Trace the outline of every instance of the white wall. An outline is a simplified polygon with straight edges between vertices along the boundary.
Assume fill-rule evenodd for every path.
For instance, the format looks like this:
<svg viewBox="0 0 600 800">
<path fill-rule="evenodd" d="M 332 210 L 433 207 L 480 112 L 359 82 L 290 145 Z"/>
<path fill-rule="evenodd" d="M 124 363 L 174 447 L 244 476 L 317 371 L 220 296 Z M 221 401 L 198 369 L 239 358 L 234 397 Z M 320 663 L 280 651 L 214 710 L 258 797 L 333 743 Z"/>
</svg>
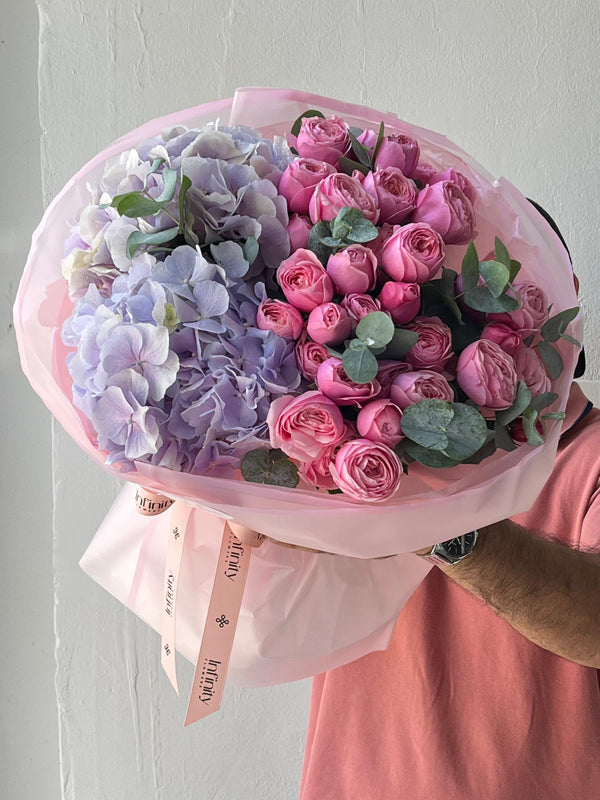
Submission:
<svg viewBox="0 0 600 800">
<path fill-rule="evenodd" d="M 444 132 L 496 175 L 503 175 L 553 213 L 569 243 L 582 287 L 589 355 L 588 388 L 599 399 L 600 351 L 596 346 L 600 324 L 596 270 L 600 207 L 596 196 L 600 178 L 597 129 L 600 8 L 594 0 L 534 3 L 445 0 L 397 3 L 392 0 L 287 3 L 243 0 L 95 2 L 88 0 L 40 0 L 40 100 L 42 172 L 45 203 L 80 165 L 114 138 L 154 116 L 231 94 L 236 85 L 291 86 L 395 112 L 409 121 Z M 221 714 L 183 731 L 184 699 L 175 698 L 159 671 L 157 637 L 82 574 L 76 564 L 116 490 L 116 484 L 83 458 L 61 432 L 54 428 L 54 556 L 62 794 L 57 781 L 55 744 L 27 720 L 4 734 L 11 759 L 2 796 L 35 800 L 141 800 L 171 796 L 209 800 L 284 800 L 296 796 L 306 715 L 308 683 L 264 690 L 228 691 Z M 28 634 L 14 637 L 8 675 L 11 680 L 11 719 L 24 714 L 27 687 L 13 685 L 20 664 L 31 665 L 31 629 L 47 643 L 50 627 L 48 553 L 48 522 L 32 521 L 33 507 L 22 503 L 14 513 L 18 542 L 4 545 L 28 588 L 18 593 Z M 39 466 L 49 453 L 48 420 L 29 391 L 22 391 L 15 402 L 11 387 L 4 408 L 21 409 L 40 429 Z M 16 238 L 13 261 L 27 239 L 29 218 L 19 214 L 20 226 L 2 235 L 2 246 Z M 20 434 L 5 416 L 12 468 Z M 23 567 L 32 530 L 39 531 L 33 568 Z M 30 110 L 21 123 L 27 136 L 37 137 L 35 114 Z M 37 692 L 48 693 L 48 675 L 36 661 Z M 10 60 L 22 63 L 21 39 L 12 33 Z M 11 498 L 26 493 L 25 471 L 18 487 L 3 488 Z M 26 202 L 39 205 L 39 193 L 29 185 Z M 12 380 L 19 381 L 12 354 L 6 361 Z M 22 135 L 12 141 L 11 155 L 23 146 Z M 192 680 L 190 668 L 182 670 L 184 687 Z M 37 736 L 35 755 L 27 744 L 29 735 Z M 23 93 L 16 108 L 30 108 Z M 18 21 L 26 19 L 26 10 L 12 13 Z"/>
</svg>

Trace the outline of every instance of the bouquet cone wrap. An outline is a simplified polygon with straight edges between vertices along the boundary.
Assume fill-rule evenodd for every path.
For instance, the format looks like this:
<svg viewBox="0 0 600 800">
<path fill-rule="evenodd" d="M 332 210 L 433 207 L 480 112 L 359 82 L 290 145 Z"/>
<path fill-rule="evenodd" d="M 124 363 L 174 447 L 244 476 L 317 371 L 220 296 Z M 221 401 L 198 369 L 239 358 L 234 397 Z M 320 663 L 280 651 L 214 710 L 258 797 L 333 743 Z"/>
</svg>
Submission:
<svg viewBox="0 0 600 800">
<path fill-rule="evenodd" d="M 128 482 L 81 561 L 83 569 L 154 628 L 160 629 L 163 578 L 170 512 L 147 518 L 136 514 L 133 498 L 138 485 L 191 506 L 181 563 L 177 602 L 177 651 L 195 662 L 226 519 L 281 541 L 334 554 L 313 554 L 268 543 L 253 552 L 229 672 L 239 684 L 254 686 L 293 680 L 322 672 L 387 645 L 398 613 L 429 569 L 411 551 L 528 510 L 552 470 L 561 424 L 558 420 L 547 423 L 544 445 L 497 452 L 479 464 L 434 470 L 413 463 L 394 498 L 375 504 L 364 504 L 341 495 L 245 483 L 238 474 L 232 479 L 182 473 L 137 462 L 136 469 L 121 476 Z M 211 103 L 155 120 L 120 138 L 81 169 L 52 202 L 37 229 L 15 305 L 15 323 L 23 368 L 36 392 L 78 445 L 104 468 L 119 475 L 118 466 L 107 466 L 86 420 L 72 403 L 72 380 L 65 361 L 68 349 L 61 340 L 61 327 L 73 308 L 60 267 L 67 225 L 88 201 L 86 182 L 98 179 L 107 159 L 172 125 L 198 126 L 214 120 L 253 127 L 268 137 L 289 133 L 293 121 L 309 107 L 340 116 L 351 126 L 377 128 L 382 120 L 388 129 L 418 138 L 423 159 L 441 171 L 452 167 L 463 173 L 476 189 L 477 252 L 493 251 L 495 235 L 501 238 L 513 258 L 523 263 L 520 279 L 533 281 L 543 288 L 554 313 L 578 305 L 566 251 L 549 225 L 507 180 L 496 180 L 446 138 L 370 109 L 296 91 L 251 88 L 238 90 L 233 99 Z M 558 345 L 565 367 L 552 389 L 560 395 L 552 409 L 564 410 L 577 358 L 577 349 L 561 341 Z M 445 265 L 459 272 L 466 246 L 448 245 Z M 581 339 L 581 318 L 574 320 L 569 332 Z"/>
</svg>

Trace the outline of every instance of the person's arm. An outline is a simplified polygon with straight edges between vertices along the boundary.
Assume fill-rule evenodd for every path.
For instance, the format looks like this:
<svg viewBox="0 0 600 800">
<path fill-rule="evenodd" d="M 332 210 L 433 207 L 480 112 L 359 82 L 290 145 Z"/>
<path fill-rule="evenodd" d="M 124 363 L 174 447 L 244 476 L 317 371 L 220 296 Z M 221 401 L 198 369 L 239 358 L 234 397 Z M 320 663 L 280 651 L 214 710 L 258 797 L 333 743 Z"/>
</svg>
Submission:
<svg viewBox="0 0 600 800">
<path fill-rule="evenodd" d="M 600 554 L 581 552 L 535 535 L 508 520 L 482 529 L 474 550 L 467 558 L 452 566 L 440 566 L 446 575 L 490 606 L 516 630 L 537 645 L 558 655 L 582 665 L 600 669 Z"/>
</svg>

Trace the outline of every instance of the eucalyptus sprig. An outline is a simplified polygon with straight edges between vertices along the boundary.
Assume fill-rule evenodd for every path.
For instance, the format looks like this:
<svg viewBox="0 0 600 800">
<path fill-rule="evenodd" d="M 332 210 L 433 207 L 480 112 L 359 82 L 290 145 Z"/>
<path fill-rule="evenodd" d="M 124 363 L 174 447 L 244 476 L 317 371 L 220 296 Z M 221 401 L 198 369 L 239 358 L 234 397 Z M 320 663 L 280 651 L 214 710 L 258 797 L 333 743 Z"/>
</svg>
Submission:
<svg viewBox="0 0 600 800">
<path fill-rule="evenodd" d="M 479 312 L 492 313 L 503 313 L 517 310 L 521 305 L 520 299 L 513 287 L 513 283 L 521 267 L 519 262 L 510 258 L 508 251 L 500 239 L 495 237 L 495 259 L 480 261 L 474 243 L 470 243 L 463 259 L 461 272 L 462 276 L 462 295 L 455 296 L 454 300 L 461 298 L 465 305 Z"/>
<path fill-rule="evenodd" d="M 418 333 L 395 327 L 390 317 L 384 312 L 377 311 L 368 314 L 360 320 L 355 330 L 356 338 L 351 339 L 346 342 L 346 348 L 341 356 L 345 372 L 352 381 L 359 384 L 370 383 L 376 376 L 379 368 L 377 358 L 381 356 L 400 360 L 418 340 Z"/>
<path fill-rule="evenodd" d="M 576 339 L 565 333 L 568 326 L 575 318 L 579 312 L 579 307 L 574 307 L 562 311 L 549 318 L 540 330 L 541 340 L 535 345 L 552 379 L 556 380 L 562 372 L 563 368 L 562 358 L 557 348 L 552 345 L 562 338 L 577 347 L 582 347 Z"/>
<path fill-rule="evenodd" d="M 362 244 L 374 240 L 378 234 L 376 226 L 367 219 L 359 209 L 345 206 L 340 210 L 334 220 L 317 222 L 313 227 L 309 236 L 308 249 L 315 253 L 323 265 L 327 264 L 329 256 L 339 250 L 354 244 Z"/>
</svg>

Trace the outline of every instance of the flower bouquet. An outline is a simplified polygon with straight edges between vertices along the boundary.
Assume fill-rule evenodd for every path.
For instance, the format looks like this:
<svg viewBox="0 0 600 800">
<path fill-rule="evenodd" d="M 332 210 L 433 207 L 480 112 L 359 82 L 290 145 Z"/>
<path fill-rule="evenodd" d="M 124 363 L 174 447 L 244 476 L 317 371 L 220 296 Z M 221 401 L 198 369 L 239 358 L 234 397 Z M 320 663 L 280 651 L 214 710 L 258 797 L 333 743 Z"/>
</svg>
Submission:
<svg viewBox="0 0 600 800">
<path fill-rule="evenodd" d="M 508 182 L 493 180 L 445 138 L 368 109 L 286 90 L 247 89 L 226 100 L 157 120 L 125 136 L 84 167 L 53 202 L 37 231 L 15 309 L 23 369 L 50 409 L 87 453 L 129 482 L 83 559 L 83 568 L 158 630 L 165 615 L 171 618 L 169 659 L 176 649 L 196 661 L 204 618 L 215 624 L 209 640 L 240 618 L 229 674 L 251 686 L 313 675 L 386 645 L 398 611 L 428 570 L 409 551 L 526 510 L 551 472 L 581 327 L 567 254 L 547 223 Z M 319 555 L 268 544 L 257 550 L 248 571 L 245 550 L 224 519 L 290 544 L 328 552 Z M 209 701 L 222 661 L 201 653 L 196 678 Z M 177 502 L 166 515 L 135 517 L 133 496 L 144 511 L 155 501 L 135 487 L 144 487 Z M 216 562 L 230 581 L 244 573 L 236 596 L 211 591 Z"/>
</svg>

